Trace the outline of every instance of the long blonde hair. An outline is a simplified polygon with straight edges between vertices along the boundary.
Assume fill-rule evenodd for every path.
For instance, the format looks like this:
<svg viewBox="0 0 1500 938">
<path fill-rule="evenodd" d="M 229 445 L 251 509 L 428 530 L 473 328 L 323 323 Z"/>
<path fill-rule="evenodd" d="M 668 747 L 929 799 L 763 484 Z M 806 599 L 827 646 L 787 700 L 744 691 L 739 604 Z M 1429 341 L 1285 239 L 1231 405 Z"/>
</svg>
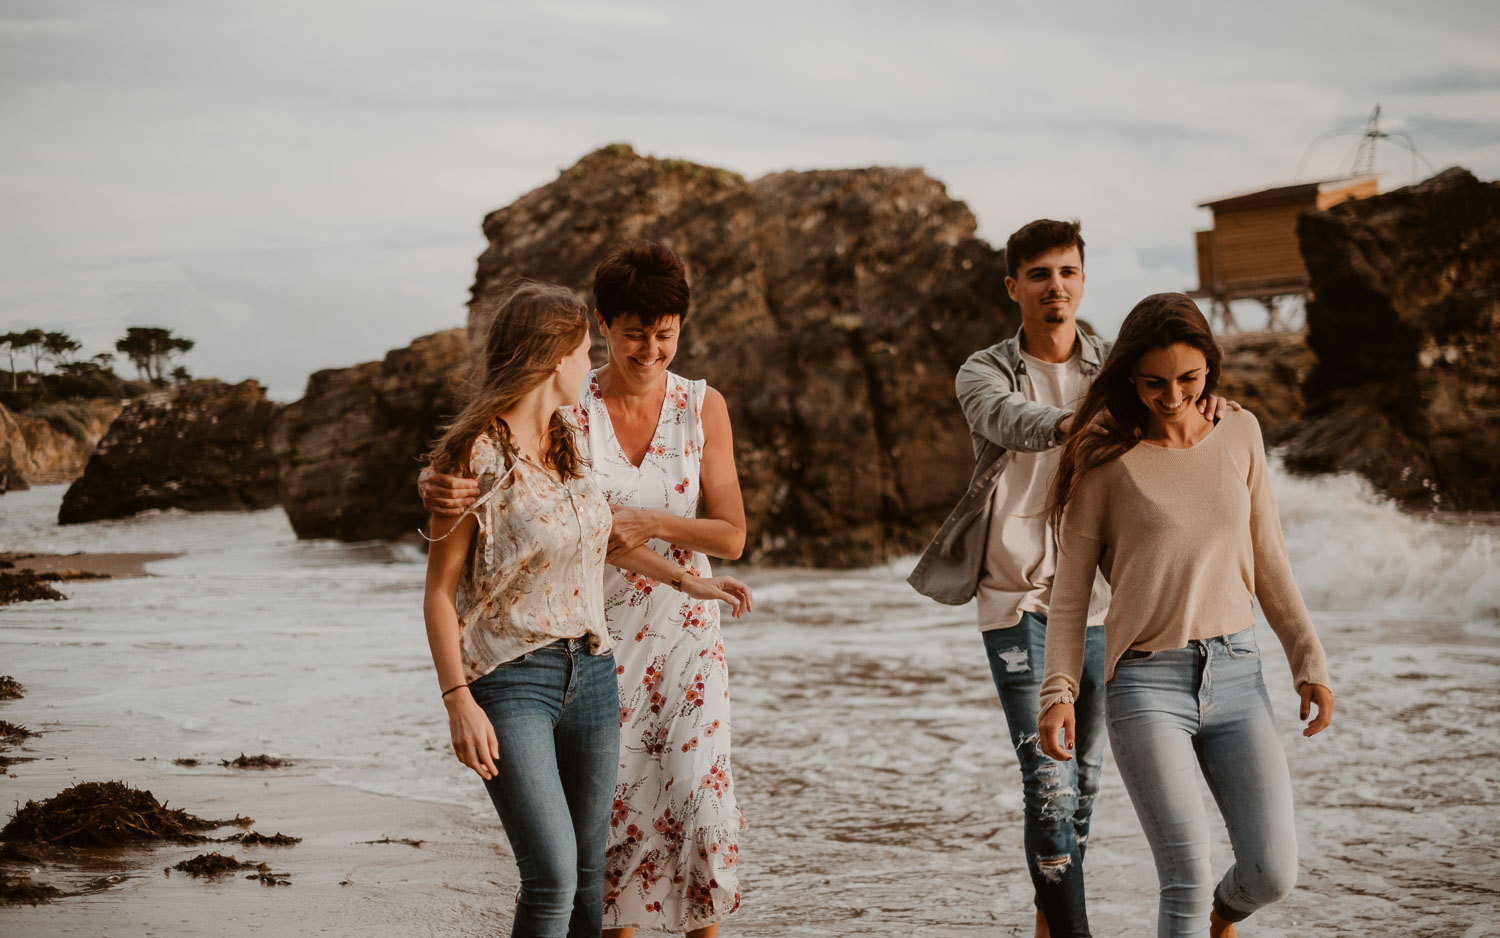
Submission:
<svg viewBox="0 0 1500 938">
<path fill-rule="evenodd" d="M 588 333 L 588 306 L 576 292 L 554 283 L 525 279 L 513 281 L 499 297 L 475 303 L 474 314 L 489 317 L 484 352 L 462 410 L 445 428 L 426 459 L 440 473 L 471 475 L 470 454 L 475 439 L 488 431 L 498 439 L 507 467 L 519 456 L 509 428 L 500 415 L 549 378 L 560 360 L 575 349 Z M 559 411 L 550 419 L 543 462 L 566 477 L 580 478 L 585 470 L 570 426 Z"/>
</svg>

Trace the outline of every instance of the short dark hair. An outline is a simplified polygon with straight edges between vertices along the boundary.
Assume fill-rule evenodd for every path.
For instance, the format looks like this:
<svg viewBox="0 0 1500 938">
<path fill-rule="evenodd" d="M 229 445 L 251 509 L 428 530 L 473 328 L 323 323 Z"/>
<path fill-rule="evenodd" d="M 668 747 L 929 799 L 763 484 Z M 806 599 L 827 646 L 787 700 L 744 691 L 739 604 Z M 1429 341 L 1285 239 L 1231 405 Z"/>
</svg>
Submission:
<svg viewBox="0 0 1500 938">
<path fill-rule="evenodd" d="M 1067 222 L 1045 219 L 1040 219 L 1023 226 L 1010 236 L 1005 246 L 1007 275 L 1012 279 L 1017 279 L 1020 266 L 1023 262 L 1055 249 L 1077 248 L 1082 262 L 1084 255 L 1084 241 L 1081 235 L 1081 224 L 1077 219 Z"/>
<path fill-rule="evenodd" d="M 637 240 L 612 248 L 596 269 L 593 288 L 596 308 L 607 326 L 620 315 L 626 313 L 635 314 L 645 326 L 663 317 L 678 316 L 685 320 L 688 315 L 691 295 L 684 264 L 678 254 L 665 244 L 649 240 Z"/>
</svg>

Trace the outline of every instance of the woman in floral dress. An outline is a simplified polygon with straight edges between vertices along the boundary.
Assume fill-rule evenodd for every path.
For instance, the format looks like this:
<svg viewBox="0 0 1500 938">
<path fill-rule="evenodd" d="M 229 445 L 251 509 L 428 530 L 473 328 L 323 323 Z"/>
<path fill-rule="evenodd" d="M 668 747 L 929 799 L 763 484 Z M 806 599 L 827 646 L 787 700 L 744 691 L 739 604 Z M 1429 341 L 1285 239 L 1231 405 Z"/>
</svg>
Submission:
<svg viewBox="0 0 1500 938">
<path fill-rule="evenodd" d="M 682 932 L 693 938 L 713 938 L 721 918 L 739 906 L 738 834 L 746 825 L 735 799 L 731 769 L 728 678 L 717 603 L 692 599 L 669 584 L 610 568 L 605 575 L 605 614 L 615 644 L 621 708 L 620 768 L 605 867 L 604 932 L 613 938 L 631 938 L 634 926 Z M 731 427 L 724 397 L 706 385 L 668 372 L 688 310 L 689 288 L 680 258 L 659 242 L 638 242 L 614 250 L 595 271 L 596 314 L 609 351 L 608 363 L 590 377 L 580 405 L 595 477 L 615 513 L 610 553 L 647 545 L 693 575 L 710 576 L 708 555 L 734 559 L 743 551 L 745 532 L 743 505 L 733 459 Z M 700 494 L 705 517 L 697 517 Z"/>
</svg>

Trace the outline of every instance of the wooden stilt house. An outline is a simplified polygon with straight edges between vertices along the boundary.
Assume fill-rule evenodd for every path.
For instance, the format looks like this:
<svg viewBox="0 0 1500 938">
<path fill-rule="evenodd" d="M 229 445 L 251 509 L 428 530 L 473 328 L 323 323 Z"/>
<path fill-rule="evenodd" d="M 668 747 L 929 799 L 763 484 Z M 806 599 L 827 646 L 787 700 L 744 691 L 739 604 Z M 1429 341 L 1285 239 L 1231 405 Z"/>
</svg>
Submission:
<svg viewBox="0 0 1500 938">
<path fill-rule="evenodd" d="M 1323 210 L 1348 199 L 1370 197 L 1378 192 L 1375 174 L 1349 177 L 1270 188 L 1198 203 L 1213 212 L 1213 228 L 1196 232 L 1199 288 L 1189 295 L 1210 301 L 1209 317 L 1224 331 L 1238 330 L 1229 305 L 1235 299 L 1255 299 L 1267 307 L 1270 330 L 1285 327 L 1279 314 L 1284 300 L 1306 298 L 1309 278 L 1301 257 L 1296 231 L 1297 217 L 1306 212 Z"/>
</svg>

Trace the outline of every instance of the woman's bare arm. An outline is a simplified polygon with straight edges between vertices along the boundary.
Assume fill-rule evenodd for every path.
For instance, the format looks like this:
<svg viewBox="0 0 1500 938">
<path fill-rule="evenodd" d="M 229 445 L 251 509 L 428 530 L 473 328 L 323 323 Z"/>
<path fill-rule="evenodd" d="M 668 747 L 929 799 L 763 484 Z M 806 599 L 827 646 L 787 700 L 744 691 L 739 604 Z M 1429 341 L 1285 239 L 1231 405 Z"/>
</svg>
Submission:
<svg viewBox="0 0 1500 938">
<path fill-rule="evenodd" d="M 495 761 L 500 755 L 497 741 L 491 722 L 475 701 L 465 679 L 460 642 L 460 631 L 455 601 L 456 591 L 478 523 L 471 514 L 458 519 L 433 515 L 430 526 L 434 540 L 430 545 L 423 608 L 429 646 L 437 672 L 440 693 L 447 691 L 442 698 L 448 713 L 452 745 L 458 760 L 487 780 L 496 777 Z"/>
<path fill-rule="evenodd" d="M 639 546 L 654 538 L 717 558 L 736 559 L 743 554 L 746 528 L 743 500 L 734 460 L 732 428 L 725 400 L 718 391 L 710 387 L 705 394 L 703 414 L 704 438 L 700 480 L 704 506 L 704 517 L 685 518 L 664 510 L 616 507 L 610 547 L 611 553 Z"/>
</svg>

